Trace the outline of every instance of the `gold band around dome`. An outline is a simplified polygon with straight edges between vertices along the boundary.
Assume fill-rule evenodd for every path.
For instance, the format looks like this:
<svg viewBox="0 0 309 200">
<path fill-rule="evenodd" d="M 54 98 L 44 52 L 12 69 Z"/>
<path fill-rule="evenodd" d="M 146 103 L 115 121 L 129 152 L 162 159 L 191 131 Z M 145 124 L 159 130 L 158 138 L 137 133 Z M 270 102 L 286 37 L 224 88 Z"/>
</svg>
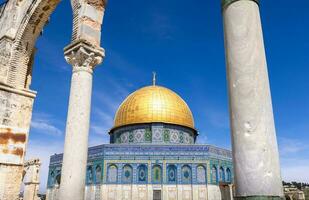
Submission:
<svg viewBox="0 0 309 200">
<path fill-rule="evenodd" d="M 154 85 L 142 88 L 134 92 L 126 98 L 119 108 L 115 115 L 114 124 L 114 129 L 120 127 L 128 125 L 150 123 L 162 123 L 178 125 L 194 129 L 194 121 L 192 113 L 190 109 L 184 100 L 174 92 L 166 88 Z"/>
<path fill-rule="evenodd" d="M 222 10 L 226 9 L 228 6 L 235 2 L 240 1 L 240 0 L 222 0 L 221 3 Z M 257 3 L 259 6 L 259 0 L 246 0 L 247 1 L 253 1 Z M 241 0 L 243 1 L 245 1 L 245 0 Z"/>
</svg>

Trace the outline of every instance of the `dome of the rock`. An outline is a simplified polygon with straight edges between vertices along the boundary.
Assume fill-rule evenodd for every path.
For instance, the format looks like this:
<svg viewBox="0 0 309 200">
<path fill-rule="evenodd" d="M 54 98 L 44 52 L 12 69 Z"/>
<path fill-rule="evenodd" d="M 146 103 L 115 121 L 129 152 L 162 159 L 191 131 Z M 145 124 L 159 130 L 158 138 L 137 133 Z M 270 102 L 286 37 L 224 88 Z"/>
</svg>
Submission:
<svg viewBox="0 0 309 200">
<path fill-rule="evenodd" d="M 186 103 L 181 97 L 171 90 L 164 87 L 154 85 L 150 86 L 144 87 L 134 92 L 126 98 L 119 108 L 115 115 L 114 124 L 114 128 L 116 128 L 128 125 L 150 123 L 163 123 L 183 126 L 188 127 L 194 129 L 194 121 L 192 113 L 190 109 Z"/>
</svg>

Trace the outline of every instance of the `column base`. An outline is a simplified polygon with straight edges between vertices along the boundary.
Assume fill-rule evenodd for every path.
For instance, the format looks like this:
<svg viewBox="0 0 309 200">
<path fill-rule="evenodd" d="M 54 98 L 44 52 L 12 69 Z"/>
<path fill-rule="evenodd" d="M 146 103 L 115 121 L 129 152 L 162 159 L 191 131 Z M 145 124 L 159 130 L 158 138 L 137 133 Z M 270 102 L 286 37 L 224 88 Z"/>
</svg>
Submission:
<svg viewBox="0 0 309 200">
<path fill-rule="evenodd" d="M 242 197 L 238 196 L 240 197 L 234 197 L 235 200 L 285 200 L 285 198 L 284 197 L 276 196 L 246 196 Z"/>
</svg>

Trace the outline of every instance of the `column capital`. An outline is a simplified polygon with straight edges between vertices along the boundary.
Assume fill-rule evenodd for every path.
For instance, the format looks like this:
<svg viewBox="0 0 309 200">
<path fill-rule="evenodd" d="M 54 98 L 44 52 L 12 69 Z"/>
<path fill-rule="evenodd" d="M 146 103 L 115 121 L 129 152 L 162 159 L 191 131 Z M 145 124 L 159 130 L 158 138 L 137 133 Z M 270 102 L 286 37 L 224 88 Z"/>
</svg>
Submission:
<svg viewBox="0 0 309 200">
<path fill-rule="evenodd" d="M 64 52 L 65 58 L 68 63 L 72 65 L 73 69 L 73 73 L 75 71 L 87 71 L 92 73 L 92 71 L 96 66 L 100 64 L 105 56 L 105 52 L 104 49 L 99 47 L 95 46 L 88 42 L 83 40 L 79 40 L 79 41 L 74 42 L 66 47 L 65 46 Z"/>
<path fill-rule="evenodd" d="M 239 1 L 241 0 L 238 0 L 222 0 L 221 2 L 222 10 L 223 10 L 233 3 Z M 260 0 L 242 0 L 243 1 L 253 1 L 257 3 L 258 5 Z"/>
</svg>

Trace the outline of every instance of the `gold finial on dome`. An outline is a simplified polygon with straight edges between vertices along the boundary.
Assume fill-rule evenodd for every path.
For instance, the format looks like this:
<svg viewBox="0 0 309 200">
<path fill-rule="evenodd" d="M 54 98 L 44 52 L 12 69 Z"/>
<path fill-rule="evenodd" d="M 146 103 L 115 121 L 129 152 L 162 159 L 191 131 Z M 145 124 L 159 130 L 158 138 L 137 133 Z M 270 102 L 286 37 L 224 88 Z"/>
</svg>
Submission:
<svg viewBox="0 0 309 200">
<path fill-rule="evenodd" d="M 188 127 L 194 129 L 194 121 L 192 113 L 190 109 L 184 100 L 173 91 L 164 87 L 154 85 L 150 86 L 144 87 L 134 92 L 125 99 L 118 109 L 115 116 L 113 129 L 123 126 L 136 124 L 151 123 L 165 123 L 183 126 Z"/>
<path fill-rule="evenodd" d="M 157 85 L 156 84 L 156 72 L 153 72 L 153 86 Z"/>
</svg>

